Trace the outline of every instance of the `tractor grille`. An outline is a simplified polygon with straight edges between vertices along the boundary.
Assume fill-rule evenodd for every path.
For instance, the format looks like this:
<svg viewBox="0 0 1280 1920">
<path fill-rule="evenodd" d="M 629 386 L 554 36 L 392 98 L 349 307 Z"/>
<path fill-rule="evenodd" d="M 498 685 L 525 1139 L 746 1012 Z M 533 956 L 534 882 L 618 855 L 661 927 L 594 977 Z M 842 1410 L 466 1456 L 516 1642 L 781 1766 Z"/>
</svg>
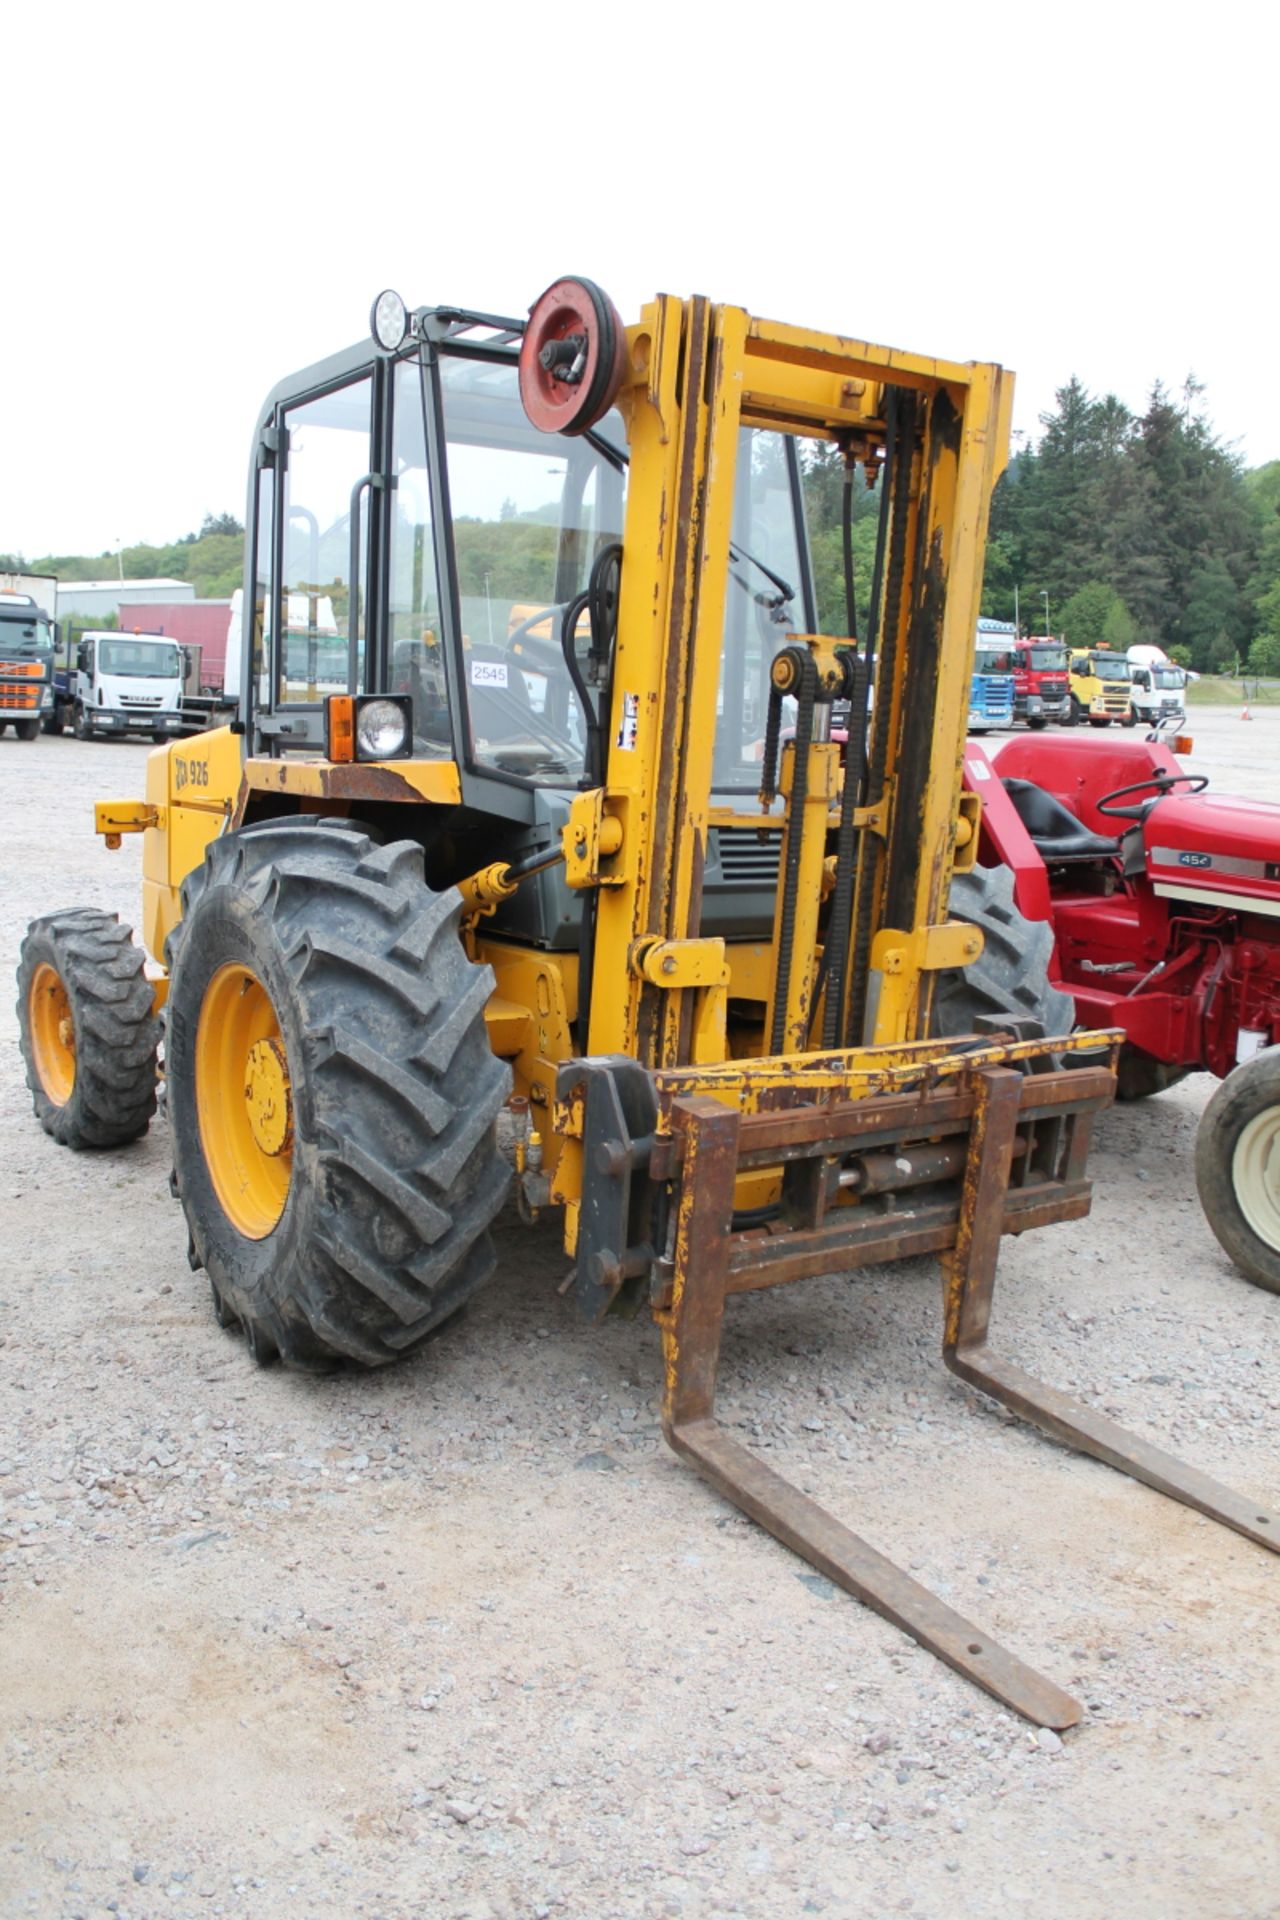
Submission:
<svg viewBox="0 0 1280 1920">
<path fill-rule="evenodd" d="M 724 881 L 730 884 L 775 887 L 777 880 L 780 857 L 781 829 L 719 828 L 717 832 L 718 855 Z"/>
</svg>

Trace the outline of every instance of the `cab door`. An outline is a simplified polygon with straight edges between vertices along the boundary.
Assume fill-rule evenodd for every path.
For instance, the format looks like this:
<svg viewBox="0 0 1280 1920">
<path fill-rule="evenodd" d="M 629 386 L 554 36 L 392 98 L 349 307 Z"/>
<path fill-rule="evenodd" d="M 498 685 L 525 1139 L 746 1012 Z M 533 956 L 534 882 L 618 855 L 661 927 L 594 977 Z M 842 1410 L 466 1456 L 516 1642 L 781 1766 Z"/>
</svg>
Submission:
<svg viewBox="0 0 1280 1920">
<path fill-rule="evenodd" d="M 264 440 L 272 460 L 259 476 L 259 526 L 256 571 L 264 586 L 264 618 L 254 641 L 258 735 L 276 752 L 323 749 L 324 703 L 331 694 L 369 690 L 373 659 L 381 644 L 378 558 L 384 546 L 385 494 L 384 370 L 372 363 L 348 378 L 279 405 Z M 270 561 L 263 552 L 265 523 L 270 526 Z"/>
</svg>

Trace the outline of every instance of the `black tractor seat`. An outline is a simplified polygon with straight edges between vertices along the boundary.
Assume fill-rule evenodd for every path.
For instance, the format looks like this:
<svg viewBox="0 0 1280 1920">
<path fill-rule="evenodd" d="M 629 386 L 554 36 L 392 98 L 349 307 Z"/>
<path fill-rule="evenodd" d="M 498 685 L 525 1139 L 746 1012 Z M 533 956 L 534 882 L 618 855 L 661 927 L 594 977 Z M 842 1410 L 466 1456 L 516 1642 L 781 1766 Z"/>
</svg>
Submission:
<svg viewBox="0 0 1280 1920">
<path fill-rule="evenodd" d="M 1029 780 L 1009 777 L 1001 780 L 1035 846 L 1047 863 L 1090 861 L 1105 857 L 1118 857 L 1121 852 L 1120 839 L 1095 833 L 1086 828 L 1072 810 L 1053 795 Z"/>
</svg>

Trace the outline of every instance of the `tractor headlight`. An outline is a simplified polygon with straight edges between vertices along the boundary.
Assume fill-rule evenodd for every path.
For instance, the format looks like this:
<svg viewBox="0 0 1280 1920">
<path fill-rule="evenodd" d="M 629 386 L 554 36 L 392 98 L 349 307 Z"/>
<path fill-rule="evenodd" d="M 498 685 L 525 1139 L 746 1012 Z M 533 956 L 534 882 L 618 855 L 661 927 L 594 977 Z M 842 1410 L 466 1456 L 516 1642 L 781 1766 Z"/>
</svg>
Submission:
<svg viewBox="0 0 1280 1920">
<path fill-rule="evenodd" d="M 385 352 L 396 353 L 402 346 L 410 330 L 409 315 L 403 298 L 394 290 L 388 288 L 378 295 L 372 305 L 370 317 L 370 330 L 376 342 Z"/>
<path fill-rule="evenodd" d="M 326 757 L 334 762 L 377 761 L 411 756 L 413 748 L 413 711 L 411 695 L 330 695 L 325 704 Z"/>
<path fill-rule="evenodd" d="M 378 761 L 406 756 L 411 750 L 411 710 L 408 698 L 375 697 L 356 702 L 355 723 L 356 759 Z"/>
</svg>

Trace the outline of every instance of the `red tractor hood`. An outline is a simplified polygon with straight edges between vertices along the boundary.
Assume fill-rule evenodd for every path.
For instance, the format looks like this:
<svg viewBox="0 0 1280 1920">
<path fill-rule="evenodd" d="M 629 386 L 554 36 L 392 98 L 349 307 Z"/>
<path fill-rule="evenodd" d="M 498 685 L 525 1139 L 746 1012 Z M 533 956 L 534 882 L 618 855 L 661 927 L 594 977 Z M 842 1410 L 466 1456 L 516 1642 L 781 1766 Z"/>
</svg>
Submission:
<svg viewBox="0 0 1280 1920">
<path fill-rule="evenodd" d="M 1244 798 L 1206 794 L 1184 795 L 1174 793 L 1160 800 L 1147 816 L 1143 828 L 1148 874 L 1158 895 L 1228 906 L 1248 903 L 1250 910 L 1280 916 L 1280 805 Z"/>
</svg>

